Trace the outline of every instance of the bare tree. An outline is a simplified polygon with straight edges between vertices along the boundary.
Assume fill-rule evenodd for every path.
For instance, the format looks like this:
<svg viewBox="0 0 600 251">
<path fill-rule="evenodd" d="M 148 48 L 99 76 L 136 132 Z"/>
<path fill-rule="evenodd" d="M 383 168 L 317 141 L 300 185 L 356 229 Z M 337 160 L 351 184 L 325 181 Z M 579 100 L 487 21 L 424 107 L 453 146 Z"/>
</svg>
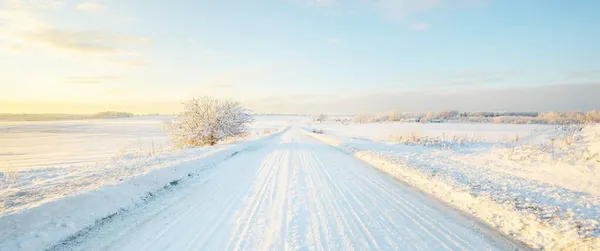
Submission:
<svg viewBox="0 0 600 251">
<path fill-rule="evenodd" d="M 180 148 L 190 146 L 213 145 L 229 137 L 239 136 L 247 133 L 248 128 L 248 124 L 253 122 L 254 120 L 248 109 L 242 107 L 240 103 L 229 100 L 218 99 L 207 97 L 202 97 L 183 102 L 184 107 L 184 111 L 179 114 L 175 120 L 166 123 L 165 128 L 172 141 L 173 145 Z"/>
</svg>

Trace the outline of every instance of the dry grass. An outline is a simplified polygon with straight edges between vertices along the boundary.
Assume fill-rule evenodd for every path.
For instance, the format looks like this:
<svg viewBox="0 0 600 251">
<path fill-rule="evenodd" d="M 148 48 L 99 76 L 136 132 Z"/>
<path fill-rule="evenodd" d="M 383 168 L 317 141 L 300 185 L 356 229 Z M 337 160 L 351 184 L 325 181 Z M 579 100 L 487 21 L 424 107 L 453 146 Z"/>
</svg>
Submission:
<svg viewBox="0 0 600 251">
<path fill-rule="evenodd" d="M 474 134 L 472 135 L 451 135 L 444 133 L 440 136 L 431 136 L 423 135 L 418 131 L 409 131 L 405 132 L 392 134 L 386 138 L 386 141 L 397 144 L 413 145 L 428 146 L 445 148 L 449 148 L 457 146 L 463 146 L 467 144 L 478 143 L 484 143 L 487 141 L 482 137 Z"/>
<path fill-rule="evenodd" d="M 503 157 L 507 159 L 516 161 L 545 162 L 582 162 L 595 161 L 600 162 L 600 154 L 590 147 L 600 144 L 598 141 L 597 132 L 586 131 L 584 126 L 580 125 L 565 126 L 557 127 L 557 135 L 544 140 L 540 142 L 534 142 L 511 146 L 507 147 L 502 153 Z"/>
<path fill-rule="evenodd" d="M 19 177 L 19 173 L 17 169 L 15 168 L 7 167 L 3 167 L 5 168 L 0 169 L 0 174 L 7 183 L 14 183 L 18 181 Z"/>
</svg>

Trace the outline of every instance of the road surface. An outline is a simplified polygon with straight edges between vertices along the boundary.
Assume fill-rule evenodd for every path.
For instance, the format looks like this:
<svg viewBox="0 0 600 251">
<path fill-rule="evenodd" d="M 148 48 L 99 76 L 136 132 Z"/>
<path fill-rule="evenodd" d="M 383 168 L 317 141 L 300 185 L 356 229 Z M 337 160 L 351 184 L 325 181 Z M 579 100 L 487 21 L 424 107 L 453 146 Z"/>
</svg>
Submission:
<svg viewBox="0 0 600 251">
<path fill-rule="evenodd" d="M 190 181 L 144 206 L 120 216 L 55 248 L 55 250 L 417 250 L 514 250 L 522 247 L 434 200 L 378 171 L 372 167 L 310 137 L 297 128 L 292 128 L 261 147 L 241 153 L 221 163 L 201 177 Z"/>
</svg>

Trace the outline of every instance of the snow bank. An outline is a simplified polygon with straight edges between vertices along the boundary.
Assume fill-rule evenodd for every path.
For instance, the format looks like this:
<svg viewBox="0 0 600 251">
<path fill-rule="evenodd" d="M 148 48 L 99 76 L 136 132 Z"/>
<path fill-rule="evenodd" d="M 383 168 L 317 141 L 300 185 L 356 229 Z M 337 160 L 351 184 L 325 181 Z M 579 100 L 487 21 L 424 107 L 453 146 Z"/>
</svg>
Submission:
<svg viewBox="0 0 600 251">
<path fill-rule="evenodd" d="M 182 180 L 199 175 L 219 162 L 247 149 L 258 147 L 284 131 L 255 140 L 245 141 L 211 152 L 202 158 L 164 167 L 122 180 L 118 184 L 103 186 L 91 191 L 77 195 L 63 198 L 0 217 L 0 250 L 41 250 L 51 246 L 104 218 L 111 217 L 122 210 L 126 210 L 152 197 L 156 193 L 177 184 Z"/>
<path fill-rule="evenodd" d="M 402 136 L 407 136 L 416 135 L 420 137 L 439 138 L 444 138 L 448 139 L 457 138 L 464 138 L 474 142 L 485 142 L 492 143 L 504 141 L 511 141 L 517 138 L 525 138 L 535 132 L 549 130 L 554 126 L 546 125 L 516 124 L 476 124 L 462 123 L 458 124 L 454 123 L 428 123 L 424 124 L 418 123 L 393 122 L 387 123 L 366 123 L 362 124 L 352 123 L 348 124 L 336 123 L 330 123 L 314 124 L 314 126 L 330 134 L 339 135 L 347 137 L 367 139 L 374 141 L 389 141 Z"/>
<path fill-rule="evenodd" d="M 490 163 L 496 163 L 494 158 L 487 158 L 487 162 L 474 163 L 468 160 L 472 154 L 465 154 L 455 150 L 442 150 L 430 147 L 399 145 L 350 138 L 333 134 L 316 134 L 306 131 L 312 136 L 362 160 L 402 181 L 407 183 L 473 216 L 504 233 L 533 247 L 553 250 L 557 249 L 578 250 L 600 250 L 600 198 L 592 193 L 587 193 L 557 185 L 542 178 L 538 180 L 490 168 Z M 597 142 L 583 141 L 591 151 L 595 151 Z M 599 127 L 589 127 L 584 130 L 586 139 L 591 138 L 589 131 L 595 131 Z M 599 167 L 589 162 L 585 167 L 597 171 Z M 578 172 L 578 169 L 558 173 L 559 176 Z M 489 151 L 475 155 L 479 157 L 490 155 Z"/>
</svg>

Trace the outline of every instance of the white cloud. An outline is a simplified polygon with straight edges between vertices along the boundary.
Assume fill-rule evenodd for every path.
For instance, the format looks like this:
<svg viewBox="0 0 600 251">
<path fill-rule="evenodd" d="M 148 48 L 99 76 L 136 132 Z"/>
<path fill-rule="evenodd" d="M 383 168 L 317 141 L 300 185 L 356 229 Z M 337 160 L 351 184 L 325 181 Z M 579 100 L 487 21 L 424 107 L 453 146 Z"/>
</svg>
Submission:
<svg viewBox="0 0 600 251">
<path fill-rule="evenodd" d="M 331 37 L 327 39 L 326 38 L 326 42 L 329 44 L 337 44 L 342 42 L 343 41 L 339 38 L 335 37 Z"/>
<path fill-rule="evenodd" d="M 92 2 L 85 2 L 77 5 L 76 8 L 77 9 L 81 11 L 92 13 L 97 13 L 105 11 L 107 8 L 107 7 L 101 4 Z"/>
<path fill-rule="evenodd" d="M 98 54 L 111 54 L 126 53 L 118 48 L 121 46 L 143 44 L 148 42 L 148 39 L 97 31 L 73 31 L 63 30 L 55 28 L 45 29 L 30 33 L 22 37 L 34 43 L 53 48 L 77 53 Z"/>
<path fill-rule="evenodd" d="M 288 0 L 288 1 L 301 3 L 305 4 L 316 5 L 321 5 L 325 6 L 326 5 L 330 5 L 337 1 L 335 0 Z"/>
<path fill-rule="evenodd" d="M 410 15 L 425 12 L 432 10 L 441 8 L 454 7 L 475 6 L 489 4 L 493 0 L 358 0 L 358 2 L 363 4 L 369 8 L 369 7 L 380 13 L 387 18 L 395 20 L 403 19 Z M 330 0 L 286 0 L 289 1 L 306 4 L 315 5 L 328 6 L 336 3 L 340 5 L 349 4 L 356 1 Z"/>
<path fill-rule="evenodd" d="M 93 76 L 89 77 L 69 77 L 63 80 L 67 83 L 80 84 L 97 84 L 116 81 L 120 79 L 120 77 L 114 76 Z"/>
<path fill-rule="evenodd" d="M 127 54 L 127 46 L 143 44 L 148 42 L 148 39 L 126 35 L 103 31 L 91 30 L 70 30 L 57 27 L 39 17 L 38 12 L 52 10 L 51 8 L 40 6 L 32 2 L 28 2 L 17 0 L 10 0 L 0 6 L 0 46 L 3 51 L 13 51 L 18 48 L 22 51 L 33 49 L 57 50 L 80 54 Z M 97 7 L 91 7 L 87 5 L 82 5 L 88 7 L 82 7 L 90 10 Z"/>
<path fill-rule="evenodd" d="M 203 50 L 203 53 L 214 55 L 221 54 L 221 52 L 217 50 L 211 49 L 207 49 Z"/>
<path fill-rule="evenodd" d="M 440 7 L 448 1 L 446 0 L 375 0 L 369 1 L 373 5 L 375 9 L 382 13 L 389 18 L 402 18 L 410 14 L 416 13 Z"/>
<path fill-rule="evenodd" d="M 364 0 L 371 4 L 374 8 L 388 18 L 393 19 L 402 19 L 410 15 L 428 11 L 435 9 L 449 7 L 462 6 L 483 5 L 492 1 L 490 0 Z"/>
<path fill-rule="evenodd" d="M 430 24 L 427 22 L 415 22 L 410 25 L 410 28 L 417 31 L 422 31 L 426 30 L 430 28 Z"/>
<path fill-rule="evenodd" d="M 349 114 L 382 112 L 391 110 L 414 111 L 436 111 L 452 109 L 463 111 L 548 111 L 591 110 L 600 108 L 600 101 L 595 93 L 600 93 L 600 83 L 582 83 L 578 84 L 548 85 L 531 87 L 491 88 L 454 91 L 414 92 L 395 92 L 375 93 L 360 95 L 354 95 L 342 97 L 338 95 L 281 95 L 275 98 L 271 97 L 255 100 L 249 104 L 253 110 L 264 112 L 287 113 L 316 113 Z"/>
<path fill-rule="evenodd" d="M 131 67 L 143 67 L 148 65 L 152 63 L 151 62 L 146 60 L 142 60 L 135 58 L 107 58 L 106 60 L 105 58 L 105 62 Z"/>
<path fill-rule="evenodd" d="M 571 79 L 596 79 L 600 78 L 600 69 L 595 69 L 593 70 L 588 70 L 576 71 L 570 72 L 566 74 L 566 79 L 570 80 Z"/>
</svg>

